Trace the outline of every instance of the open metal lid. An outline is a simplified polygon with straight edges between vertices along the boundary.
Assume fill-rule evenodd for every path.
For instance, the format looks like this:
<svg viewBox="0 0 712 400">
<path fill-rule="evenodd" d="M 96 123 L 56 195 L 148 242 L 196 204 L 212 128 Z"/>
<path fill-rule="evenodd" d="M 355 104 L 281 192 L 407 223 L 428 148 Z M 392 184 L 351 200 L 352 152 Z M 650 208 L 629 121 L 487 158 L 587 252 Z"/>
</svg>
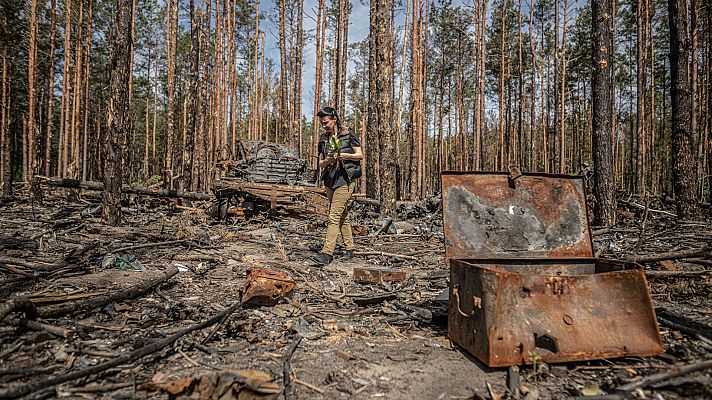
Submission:
<svg viewBox="0 0 712 400">
<path fill-rule="evenodd" d="M 442 172 L 443 219 L 447 263 L 451 259 L 530 258 L 593 257 L 592 245 L 587 216 L 584 185 L 581 177 L 565 175 L 537 174 L 519 174 L 512 176 L 506 173 L 460 172 Z"/>
</svg>

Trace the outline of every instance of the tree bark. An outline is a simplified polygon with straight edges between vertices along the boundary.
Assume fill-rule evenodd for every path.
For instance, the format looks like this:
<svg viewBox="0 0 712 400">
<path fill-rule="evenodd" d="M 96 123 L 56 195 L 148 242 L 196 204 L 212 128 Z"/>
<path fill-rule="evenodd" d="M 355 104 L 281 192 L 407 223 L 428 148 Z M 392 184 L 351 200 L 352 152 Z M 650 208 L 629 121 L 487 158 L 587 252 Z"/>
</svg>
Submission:
<svg viewBox="0 0 712 400">
<path fill-rule="evenodd" d="M 177 30 L 178 0 L 167 0 L 167 14 L 166 18 L 167 24 L 166 34 L 167 60 L 167 90 L 166 123 L 165 158 L 163 175 L 165 188 L 172 189 L 173 182 L 174 166 L 173 158 L 174 152 L 175 122 L 176 118 L 175 107 L 176 83 Z"/>
<path fill-rule="evenodd" d="M 372 109 L 371 114 L 375 119 L 369 124 L 369 128 L 375 130 L 376 134 L 380 141 L 379 151 L 381 184 L 381 211 L 388 216 L 394 211 L 397 193 L 396 188 L 397 161 L 394 157 L 394 138 L 392 128 L 391 110 L 392 76 L 393 71 L 391 54 L 392 48 L 388 11 L 391 7 L 391 0 L 371 0 L 371 27 L 370 31 L 371 41 L 370 51 L 374 56 L 369 69 L 373 69 L 373 84 L 370 88 L 369 102 Z"/>
<path fill-rule="evenodd" d="M 592 63 L 594 70 L 592 83 L 593 111 L 593 137 L 594 177 L 594 194 L 596 198 L 595 219 L 597 225 L 611 226 L 615 224 L 616 206 L 613 171 L 612 134 L 613 91 L 612 80 L 611 59 L 614 55 L 613 38 L 612 24 L 615 17 L 612 12 L 611 0 L 593 0 L 591 4 L 592 10 L 592 26 L 593 46 Z"/>
<path fill-rule="evenodd" d="M 280 82 L 279 105 L 279 126 L 276 142 L 287 140 L 289 136 L 289 129 L 290 123 L 289 119 L 288 82 L 287 74 L 288 70 L 287 59 L 286 30 L 286 0 L 278 0 L 279 14 L 279 36 L 280 58 Z"/>
<path fill-rule="evenodd" d="M 2 159 L 0 182 L 3 197 L 8 197 L 12 195 L 12 158 L 10 142 L 9 123 L 9 104 L 10 100 L 8 84 L 8 60 L 9 46 L 8 41 L 4 41 L 2 58 L 3 62 L 2 67 L 2 96 L 1 101 L 2 107 L 0 110 L 0 140 L 2 145 L 0 149 L 0 159 Z M 8 33 L 8 27 L 7 14 L 2 14 L 2 33 Z"/>
<path fill-rule="evenodd" d="M 127 1 L 115 0 L 114 7 L 114 21 L 111 31 L 111 38 L 108 70 L 111 95 L 109 101 L 107 122 L 109 131 L 107 136 L 108 142 L 104 172 L 103 217 L 108 224 L 115 226 L 121 223 L 121 196 L 123 180 L 123 161 L 126 151 L 123 146 L 130 131 L 131 121 L 128 90 L 128 76 L 130 69 L 131 28 L 130 24 L 133 19 L 133 9 Z"/>
<path fill-rule="evenodd" d="M 41 201 L 41 192 L 34 181 L 33 177 L 39 174 L 39 161 L 40 157 L 39 140 L 39 135 L 37 131 L 36 115 L 37 115 L 36 107 L 37 103 L 36 84 L 37 70 L 36 66 L 37 46 L 37 12 L 38 0 L 31 0 L 30 7 L 29 22 L 28 45 L 28 147 L 28 155 L 30 158 L 30 178 L 31 185 L 30 198 Z"/>
<path fill-rule="evenodd" d="M 48 92 L 47 115 L 45 138 L 45 152 L 43 169 L 44 175 L 49 176 L 50 172 L 52 156 L 52 142 L 53 120 L 54 85 L 55 65 L 55 48 L 56 26 L 56 0 L 52 0 L 51 5 L 50 39 L 49 62 L 49 70 L 47 79 L 48 85 Z"/>
<path fill-rule="evenodd" d="M 678 217 L 682 219 L 690 219 L 695 217 L 696 207 L 696 197 L 693 166 L 692 161 L 692 133 L 690 129 L 691 117 L 690 94 L 690 88 L 687 71 L 690 48 L 690 41 L 688 35 L 688 24 L 685 0 L 668 0 L 668 8 L 670 36 L 671 95 L 672 117 L 672 161 L 673 189 L 675 193 Z"/>
</svg>

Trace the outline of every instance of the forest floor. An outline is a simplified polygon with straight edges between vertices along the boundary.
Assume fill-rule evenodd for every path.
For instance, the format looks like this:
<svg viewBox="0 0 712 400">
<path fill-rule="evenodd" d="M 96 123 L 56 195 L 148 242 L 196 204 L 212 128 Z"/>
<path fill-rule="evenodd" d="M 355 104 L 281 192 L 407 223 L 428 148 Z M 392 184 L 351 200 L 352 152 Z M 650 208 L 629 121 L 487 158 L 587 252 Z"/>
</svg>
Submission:
<svg viewBox="0 0 712 400">
<path fill-rule="evenodd" d="M 441 211 L 413 204 L 402 207 L 396 216 L 396 230 L 375 235 L 384 219 L 367 206 L 357 205 L 352 215 L 358 250 L 354 259 L 319 267 L 310 262 L 310 246 L 321 242 L 326 227 L 310 216 L 259 215 L 248 220 L 216 221 L 207 216 L 208 203 L 179 204 L 174 200 L 131 196 L 122 227 L 111 227 L 101 222 L 98 193 L 49 189 L 41 206 L 21 197 L 2 201 L 0 210 L 0 397 L 57 398 L 162 398 L 175 397 L 210 398 L 233 388 L 220 398 L 259 399 L 282 397 L 290 399 L 538 399 L 579 397 L 681 399 L 712 398 L 712 361 L 712 257 L 708 250 L 690 258 L 648 262 L 644 265 L 665 348 L 663 355 L 521 367 L 517 369 L 489 368 L 447 338 L 447 291 L 449 275 L 445 266 Z M 618 227 L 592 230 L 597 255 L 616 259 L 700 249 L 712 243 L 712 224 L 702 216 L 698 222 L 678 222 L 664 203 L 627 197 L 620 202 Z M 250 268 L 263 268 L 287 273 L 296 285 L 292 293 L 274 306 L 240 306 L 241 294 Z M 382 267 L 405 273 L 404 281 L 355 283 L 354 268 Z M 618 389 L 637 381 L 641 388 L 624 393 Z M 679 370 L 684 365 L 695 365 L 698 371 Z"/>
</svg>

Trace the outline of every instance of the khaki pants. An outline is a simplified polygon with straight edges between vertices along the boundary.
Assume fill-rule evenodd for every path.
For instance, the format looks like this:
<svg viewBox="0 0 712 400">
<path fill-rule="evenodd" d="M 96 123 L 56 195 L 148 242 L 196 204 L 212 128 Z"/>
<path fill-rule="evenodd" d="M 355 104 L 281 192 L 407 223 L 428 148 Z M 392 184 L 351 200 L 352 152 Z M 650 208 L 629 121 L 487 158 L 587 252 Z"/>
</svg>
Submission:
<svg viewBox="0 0 712 400">
<path fill-rule="evenodd" d="M 325 186 L 325 191 L 330 202 L 330 207 L 326 239 L 322 252 L 328 254 L 333 255 L 339 233 L 341 234 L 346 249 L 351 251 L 354 247 L 354 243 L 351 226 L 349 218 L 349 212 L 352 201 L 352 194 L 357 185 L 357 181 L 353 181 L 348 184 L 333 190 Z"/>
</svg>

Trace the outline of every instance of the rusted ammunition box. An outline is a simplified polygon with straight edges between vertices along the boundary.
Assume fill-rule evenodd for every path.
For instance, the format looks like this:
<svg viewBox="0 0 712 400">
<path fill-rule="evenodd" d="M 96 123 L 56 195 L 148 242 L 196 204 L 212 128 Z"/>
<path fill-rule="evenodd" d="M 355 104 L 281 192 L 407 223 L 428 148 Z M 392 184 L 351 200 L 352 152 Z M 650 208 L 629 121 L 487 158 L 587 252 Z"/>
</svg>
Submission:
<svg viewBox="0 0 712 400">
<path fill-rule="evenodd" d="M 445 172 L 442 176 L 443 214 L 447 264 L 450 268 L 449 337 L 491 367 L 546 362 L 564 362 L 626 356 L 646 356 L 662 353 L 662 345 L 644 271 L 622 264 L 594 258 L 587 214 L 583 182 L 580 177 L 543 174 L 525 174 L 513 177 L 505 173 L 471 173 Z"/>
</svg>

